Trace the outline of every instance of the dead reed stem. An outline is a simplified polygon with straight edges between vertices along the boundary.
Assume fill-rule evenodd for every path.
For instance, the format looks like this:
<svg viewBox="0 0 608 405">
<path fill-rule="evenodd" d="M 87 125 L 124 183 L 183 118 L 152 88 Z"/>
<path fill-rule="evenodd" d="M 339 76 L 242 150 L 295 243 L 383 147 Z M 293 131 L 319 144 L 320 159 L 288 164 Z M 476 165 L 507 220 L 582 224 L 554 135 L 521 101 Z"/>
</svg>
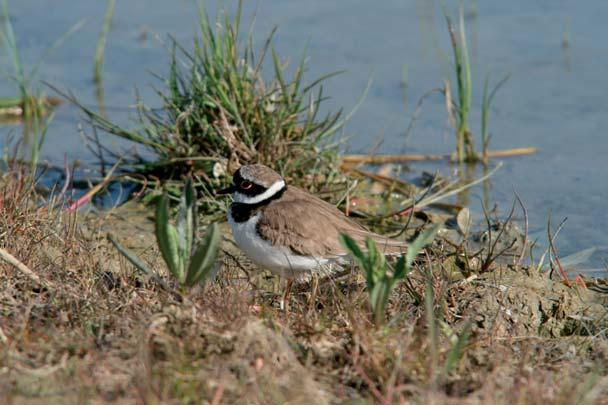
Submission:
<svg viewBox="0 0 608 405">
<path fill-rule="evenodd" d="M 365 164 L 381 164 L 415 161 L 433 161 L 448 160 L 453 161 L 455 160 L 453 155 L 449 154 L 439 155 L 405 154 L 403 155 L 382 155 L 378 156 L 368 155 L 346 155 L 341 158 L 341 163 L 346 165 Z M 512 157 L 516 156 L 529 155 L 537 153 L 538 149 L 534 147 L 524 147 L 520 148 L 516 148 L 506 150 L 488 151 L 488 158 L 494 158 Z"/>
</svg>

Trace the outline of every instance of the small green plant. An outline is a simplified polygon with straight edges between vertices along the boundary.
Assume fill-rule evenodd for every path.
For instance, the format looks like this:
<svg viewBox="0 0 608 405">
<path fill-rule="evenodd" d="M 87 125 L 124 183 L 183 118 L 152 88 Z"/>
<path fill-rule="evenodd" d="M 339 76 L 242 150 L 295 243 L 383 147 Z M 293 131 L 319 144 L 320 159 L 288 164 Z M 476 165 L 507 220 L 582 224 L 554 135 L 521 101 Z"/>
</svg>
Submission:
<svg viewBox="0 0 608 405">
<path fill-rule="evenodd" d="M 383 323 L 390 294 L 397 282 L 406 278 L 411 270 L 412 263 L 421 250 L 433 240 L 439 228 L 439 224 L 418 236 L 408 247 L 406 255 L 400 257 L 393 269 L 388 263 L 384 255 L 378 249 L 374 240 L 370 238 L 366 238 L 366 252 L 363 252 L 354 240 L 344 233 L 340 237 L 341 243 L 361 269 L 365 277 L 369 297 L 369 301 L 375 323 L 379 325 Z"/>
<path fill-rule="evenodd" d="M 201 241 L 197 243 L 198 213 L 194 188 L 189 178 L 185 184 L 179 205 L 176 226 L 171 224 L 169 213 L 169 197 L 165 192 L 157 205 L 155 233 L 161 253 L 170 271 L 177 279 L 181 285 L 190 287 L 206 278 L 211 274 L 217 258 L 221 238 L 217 224 L 213 224 L 209 227 L 205 236 Z"/>
<path fill-rule="evenodd" d="M 195 192 L 192 181 L 188 178 L 181 196 L 175 226 L 171 222 L 168 194 L 164 193 L 157 206 L 155 224 L 155 231 L 157 242 L 163 258 L 170 272 L 177 280 L 182 287 L 191 287 L 206 280 L 212 276 L 220 246 L 221 238 L 218 226 L 214 223 L 209 226 L 205 235 L 199 242 L 197 238 L 198 223 L 197 219 L 198 215 Z M 119 244 L 111 235 L 110 240 L 131 263 L 147 274 L 154 275 L 154 273 L 133 254 Z"/>
</svg>

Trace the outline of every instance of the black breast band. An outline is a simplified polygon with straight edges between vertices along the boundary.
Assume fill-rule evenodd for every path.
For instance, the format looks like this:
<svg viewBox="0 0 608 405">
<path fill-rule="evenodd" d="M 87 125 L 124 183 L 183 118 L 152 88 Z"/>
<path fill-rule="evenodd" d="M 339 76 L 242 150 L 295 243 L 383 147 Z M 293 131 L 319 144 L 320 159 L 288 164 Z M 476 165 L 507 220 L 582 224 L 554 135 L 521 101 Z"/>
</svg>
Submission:
<svg viewBox="0 0 608 405">
<path fill-rule="evenodd" d="M 241 203 L 237 202 L 233 202 L 230 208 L 231 215 L 234 221 L 238 223 L 246 222 L 248 220 L 258 212 L 258 211 L 271 202 L 281 197 L 287 188 L 287 185 L 280 190 L 276 193 L 268 198 L 258 203 L 252 204 Z"/>
</svg>

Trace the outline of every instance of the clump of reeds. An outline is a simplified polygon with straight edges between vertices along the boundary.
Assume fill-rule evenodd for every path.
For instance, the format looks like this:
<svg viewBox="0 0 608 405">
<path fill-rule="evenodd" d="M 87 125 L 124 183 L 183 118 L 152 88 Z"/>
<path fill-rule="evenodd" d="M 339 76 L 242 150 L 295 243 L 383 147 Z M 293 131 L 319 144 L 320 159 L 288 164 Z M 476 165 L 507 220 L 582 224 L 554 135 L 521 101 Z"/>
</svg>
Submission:
<svg viewBox="0 0 608 405">
<path fill-rule="evenodd" d="M 154 159 L 144 159 L 135 154 L 132 168 L 141 173 L 167 179 L 182 179 L 187 175 L 193 175 L 198 185 L 220 184 L 229 181 L 226 175 L 240 165 L 255 162 L 271 165 L 297 181 L 320 168 L 333 168 L 336 152 L 336 147 L 328 147 L 330 137 L 341 127 L 340 112 L 328 114 L 321 118 L 320 105 L 326 99 L 321 83 L 331 75 L 324 76 L 307 84 L 304 79 L 305 57 L 302 57 L 291 78 L 287 78 L 286 67 L 275 52 L 272 42 L 276 29 L 271 32 L 259 51 L 254 50 L 251 26 L 244 37 L 241 32 L 241 3 L 233 19 L 225 11 L 213 22 L 204 9 L 200 9 L 200 31 L 191 48 L 173 41 L 171 48 L 171 61 L 168 77 L 162 78 L 165 87 L 157 92 L 163 103 L 163 109 L 155 109 L 139 104 L 135 129 L 125 129 L 79 103 L 95 128 L 134 142 L 153 152 Z M 272 80 L 263 79 L 271 75 L 263 71 L 270 66 Z"/>
<path fill-rule="evenodd" d="M 466 36 L 463 9 L 460 8 L 458 32 L 456 34 L 451 18 L 444 9 L 444 14 L 446 21 L 453 53 L 453 64 L 456 81 L 456 96 L 453 100 L 448 80 L 445 87 L 446 104 L 449 118 L 456 131 L 456 161 L 474 163 L 480 161 L 487 163 L 490 137 L 488 129 L 488 119 L 491 103 L 497 91 L 509 79 L 508 74 L 489 91 L 489 79 L 485 80 L 481 108 L 482 112 L 481 129 L 481 142 L 482 152 L 480 156 L 476 151 L 474 135 L 471 130 L 469 116 L 472 104 L 472 87 L 471 68 Z"/>
</svg>

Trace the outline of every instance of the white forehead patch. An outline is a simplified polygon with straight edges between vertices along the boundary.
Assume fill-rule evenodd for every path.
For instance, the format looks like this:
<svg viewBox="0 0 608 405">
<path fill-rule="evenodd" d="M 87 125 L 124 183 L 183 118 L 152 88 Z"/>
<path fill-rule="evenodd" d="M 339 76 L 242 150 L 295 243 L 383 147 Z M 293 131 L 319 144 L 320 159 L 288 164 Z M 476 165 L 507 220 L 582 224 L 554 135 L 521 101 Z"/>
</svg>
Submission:
<svg viewBox="0 0 608 405">
<path fill-rule="evenodd" d="M 254 196 L 248 196 L 237 191 L 233 193 L 233 201 L 238 203 L 251 204 L 256 204 L 274 196 L 275 194 L 279 192 L 285 187 L 285 183 L 283 180 L 279 180 L 261 194 Z"/>
</svg>

